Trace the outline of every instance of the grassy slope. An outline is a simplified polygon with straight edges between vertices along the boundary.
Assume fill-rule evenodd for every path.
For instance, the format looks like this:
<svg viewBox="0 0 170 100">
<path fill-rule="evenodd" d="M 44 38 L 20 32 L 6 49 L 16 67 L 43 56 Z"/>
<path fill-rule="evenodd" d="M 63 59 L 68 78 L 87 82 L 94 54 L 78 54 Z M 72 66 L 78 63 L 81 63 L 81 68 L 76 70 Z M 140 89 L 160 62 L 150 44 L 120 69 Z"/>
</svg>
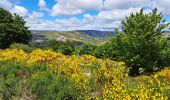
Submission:
<svg viewBox="0 0 170 100">
<path fill-rule="evenodd" d="M 72 42 L 77 42 L 88 43 L 96 45 L 98 45 L 102 44 L 106 42 L 107 38 L 98 38 L 83 34 L 80 32 L 73 31 L 71 32 L 48 32 L 44 33 L 47 38 L 52 39 L 56 39 L 56 41 L 58 37 L 63 36 Z"/>
</svg>

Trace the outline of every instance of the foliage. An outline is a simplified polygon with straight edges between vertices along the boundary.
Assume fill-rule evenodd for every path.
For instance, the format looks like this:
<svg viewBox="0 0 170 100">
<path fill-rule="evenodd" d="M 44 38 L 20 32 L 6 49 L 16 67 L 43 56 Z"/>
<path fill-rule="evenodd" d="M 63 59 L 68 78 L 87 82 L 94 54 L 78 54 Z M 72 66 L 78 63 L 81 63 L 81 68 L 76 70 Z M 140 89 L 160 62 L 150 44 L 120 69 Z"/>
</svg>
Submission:
<svg viewBox="0 0 170 100">
<path fill-rule="evenodd" d="M 28 80 L 29 85 L 28 85 L 33 94 L 36 94 L 37 98 L 42 100 L 46 100 L 50 99 L 55 100 L 55 99 L 60 100 L 72 100 L 76 99 L 77 96 L 78 98 L 78 93 L 77 95 L 75 94 L 79 92 L 77 91 L 76 90 L 74 86 L 74 82 L 71 80 L 63 76 L 59 76 L 51 73 L 51 71 L 47 70 L 39 72 L 35 73 L 35 71 L 33 75 L 32 75 L 30 80 Z"/>
<path fill-rule="evenodd" d="M 20 43 L 15 43 L 10 45 L 10 49 L 15 49 L 22 50 L 29 53 L 30 52 L 32 52 L 35 48 L 32 47 L 28 45 Z"/>
<path fill-rule="evenodd" d="M 64 76 L 60 76 L 53 73 L 53 71 L 44 65 L 25 66 L 21 64 L 8 62 L 2 62 L 0 66 L 0 84 L 1 84 L 0 88 L 0 92 L 2 99 L 9 100 L 9 99 L 20 98 L 26 98 L 39 99 L 44 100 L 49 99 L 56 100 L 54 99 L 65 100 L 72 100 L 76 99 L 79 95 L 80 94 L 74 85 L 75 84 L 74 81 Z"/>
<path fill-rule="evenodd" d="M 169 24 L 165 23 L 165 20 L 163 20 L 163 15 L 157 13 L 157 9 L 154 9 L 151 13 L 147 14 L 144 13 L 143 9 L 141 9 L 141 11 L 135 14 L 132 13 L 129 17 L 126 17 L 126 21 L 125 19 L 122 23 L 121 30 L 123 31 L 118 31 L 118 29 L 114 30 L 116 31 L 116 35 L 111 41 L 112 45 L 113 43 L 114 50 L 116 53 L 116 59 L 119 59 L 125 62 L 126 62 L 127 66 L 130 67 L 131 67 L 130 73 L 132 74 L 130 75 L 139 75 L 139 68 L 143 68 L 147 74 L 147 72 L 152 72 L 156 69 L 158 69 L 164 65 L 161 62 L 161 56 L 162 56 L 161 52 L 167 48 L 167 41 L 163 38 L 162 34 L 163 35 L 165 29 Z"/>
<path fill-rule="evenodd" d="M 76 47 L 75 52 L 75 54 L 82 55 L 86 54 L 90 55 L 94 55 L 94 52 L 97 47 L 97 46 L 90 44 L 83 44 L 83 45 Z"/>
<path fill-rule="evenodd" d="M 64 42 L 63 41 L 49 40 L 46 46 L 46 48 L 51 49 L 54 51 L 63 53 L 63 54 L 67 55 L 71 55 L 74 50 L 74 46 L 68 41 Z"/>
<path fill-rule="evenodd" d="M 37 100 L 38 99 L 49 99 L 56 100 L 54 99 L 65 100 L 73 100 L 90 99 L 105 100 L 109 99 L 118 100 L 125 100 L 123 99 L 130 100 L 137 99 L 144 100 L 148 99 L 155 100 L 168 100 L 167 96 L 169 95 L 164 92 L 169 90 L 169 69 L 166 69 L 161 72 L 151 76 L 142 77 L 142 80 L 140 77 L 134 78 L 135 82 L 134 88 L 128 87 L 132 83 L 127 84 L 127 79 L 129 78 L 128 73 L 129 70 L 126 67 L 124 62 L 116 62 L 109 59 L 98 59 L 92 56 L 88 55 L 77 56 L 71 55 L 73 56 L 68 56 L 58 53 L 47 50 L 44 51 L 39 49 L 35 50 L 30 53 L 26 53 L 21 50 L 9 49 L 0 51 L 0 67 L 0 79 L 4 81 L 0 81 L 0 94 L 0 98 L 4 98 L 11 99 L 16 98 L 21 99 L 25 99 L 29 98 Z M 8 86 L 4 87 L 7 82 Z"/>
<path fill-rule="evenodd" d="M 1 94 L 3 99 L 5 100 L 9 100 L 8 99 L 13 97 L 14 96 L 18 96 L 20 95 L 19 86 L 20 82 L 19 84 L 20 77 L 16 74 L 18 74 L 17 71 L 18 69 L 18 71 L 20 70 L 20 66 L 16 65 L 18 64 L 12 63 L 0 63 L 0 94 Z"/>
<path fill-rule="evenodd" d="M 167 38 L 166 36 L 167 45 L 165 49 L 161 52 L 161 61 L 160 61 L 163 66 L 170 66 L 170 36 L 168 36 Z"/>
<path fill-rule="evenodd" d="M 31 38 L 31 33 L 25 25 L 25 21 L 18 15 L 16 14 L 12 15 L 11 13 L 7 11 L 2 8 L 0 8 L 0 16 L 1 14 L 0 19 L 0 48 L 5 48 L 9 47 L 9 45 L 15 42 L 16 43 L 22 43 L 26 44 L 28 43 L 30 38 Z"/>
<path fill-rule="evenodd" d="M 114 46 L 111 42 L 111 41 L 107 42 L 105 44 L 98 46 L 97 47 L 95 50 L 94 55 L 95 53 L 95 57 L 100 58 L 109 58 L 115 60 L 116 56 L 116 52 L 115 51 Z"/>
</svg>

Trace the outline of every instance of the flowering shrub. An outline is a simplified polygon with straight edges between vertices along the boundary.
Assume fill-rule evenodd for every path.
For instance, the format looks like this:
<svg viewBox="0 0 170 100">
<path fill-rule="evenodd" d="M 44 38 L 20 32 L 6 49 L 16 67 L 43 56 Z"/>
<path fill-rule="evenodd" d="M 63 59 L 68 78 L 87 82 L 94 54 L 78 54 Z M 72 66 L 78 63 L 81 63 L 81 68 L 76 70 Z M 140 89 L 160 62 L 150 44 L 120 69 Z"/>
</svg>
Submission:
<svg viewBox="0 0 170 100">
<path fill-rule="evenodd" d="M 126 86 L 132 84 L 132 83 L 127 84 L 127 79 L 129 78 L 128 74 L 129 70 L 126 67 L 124 62 L 116 62 L 109 59 L 98 59 L 94 57 L 89 55 L 75 56 L 76 55 L 68 56 L 47 50 L 46 51 L 38 49 L 33 51 L 30 53 L 26 53 L 21 50 L 12 50 L 8 49 L 0 51 L 0 66 L 0 74 L 1 78 L 5 81 L 6 77 L 4 76 L 4 72 L 9 76 L 11 75 L 10 71 L 13 67 L 12 63 L 10 67 L 7 69 L 8 71 L 3 71 L 7 68 L 2 64 L 8 62 L 13 62 L 17 63 L 19 67 L 14 68 L 20 68 L 12 71 L 15 71 L 11 74 L 15 77 L 19 77 L 20 80 L 16 81 L 16 86 L 21 89 L 14 90 L 19 94 L 26 93 L 22 95 L 16 95 L 23 99 L 30 93 L 34 99 L 79 99 L 91 99 L 112 100 L 131 100 L 135 99 L 144 100 L 150 99 L 151 100 L 167 100 L 168 98 L 165 92 L 168 88 L 169 76 L 170 70 L 166 69 L 162 71 L 151 76 L 141 76 L 133 78 L 134 84 L 135 84 L 133 88 Z M 0 94 L 4 94 L 9 92 L 5 92 L 4 88 L 0 90 Z M 23 86 L 26 92 L 20 92 L 23 90 Z M 6 84 L 1 81 L 0 84 Z M 16 78 L 11 78 L 14 80 Z M 8 98 L 12 98 L 11 96 Z"/>
<path fill-rule="evenodd" d="M 0 50 L 0 62 L 10 61 L 23 62 L 27 59 L 28 55 L 22 50 L 11 50 L 7 49 L 5 50 Z"/>
</svg>

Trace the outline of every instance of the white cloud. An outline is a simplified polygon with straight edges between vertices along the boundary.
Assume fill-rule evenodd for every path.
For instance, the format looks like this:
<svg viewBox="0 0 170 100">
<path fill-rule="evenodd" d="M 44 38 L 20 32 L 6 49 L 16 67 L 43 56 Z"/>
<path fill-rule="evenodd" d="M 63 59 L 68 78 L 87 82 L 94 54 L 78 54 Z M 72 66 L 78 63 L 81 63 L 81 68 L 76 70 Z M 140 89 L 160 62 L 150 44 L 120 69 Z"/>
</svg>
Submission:
<svg viewBox="0 0 170 100">
<path fill-rule="evenodd" d="M 85 14 L 83 15 L 86 20 L 93 21 L 94 18 L 95 17 L 89 14 Z"/>
<path fill-rule="evenodd" d="M 157 0 L 152 2 L 154 2 L 154 7 L 156 7 L 164 13 L 162 14 L 169 15 L 170 15 L 170 9 L 169 11 L 170 7 L 170 0 Z"/>
<path fill-rule="evenodd" d="M 69 15 L 73 15 L 77 14 L 82 13 L 82 10 L 81 9 L 77 9 L 73 7 L 69 7 L 65 8 L 61 5 L 56 4 L 55 6 L 54 4 L 51 14 L 53 16 L 62 16 Z"/>
<path fill-rule="evenodd" d="M 131 13 L 135 13 L 140 11 L 141 10 L 140 6 L 139 8 L 135 8 L 123 9 L 119 9 L 107 10 L 99 12 L 100 13 L 96 16 L 98 20 L 105 20 L 105 22 L 106 22 L 113 21 L 111 22 L 115 21 L 119 21 L 123 20 L 127 15 L 128 17 Z M 150 9 L 146 9 L 145 8 L 144 13 L 149 13 L 152 11 Z"/>
<path fill-rule="evenodd" d="M 26 19 L 27 23 L 27 25 L 31 28 L 29 29 L 36 30 L 54 30 L 63 31 L 80 30 L 112 30 L 115 28 L 113 27 L 118 27 L 120 25 L 120 21 L 115 21 L 105 22 L 105 20 L 100 20 L 95 16 L 88 14 L 84 14 L 84 18 L 83 19 L 79 19 L 75 17 L 72 17 L 68 19 L 64 19 L 48 20 L 44 20 L 37 18 L 32 19 L 30 18 Z"/>
<path fill-rule="evenodd" d="M 106 9 L 126 9 L 132 7 L 134 8 L 139 7 L 144 7 L 149 5 L 147 4 L 149 4 L 153 1 L 151 0 L 105 0 L 105 5 Z"/>
<path fill-rule="evenodd" d="M 28 10 L 25 8 L 16 4 L 12 4 L 9 0 L 0 0 L 0 7 L 2 7 L 8 10 L 13 13 L 16 13 L 22 16 L 27 22 L 27 26 L 28 26 L 33 30 L 56 30 L 60 31 L 83 30 L 112 30 L 116 27 L 120 27 L 121 21 L 126 17 L 124 16 L 129 16 L 130 13 L 139 11 L 142 7 L 146 7 L 149 9 L 145 9 L 146 14 L 152 10 L 148 8 L 152 8 L 157 7 L 166 15 L 170 15 L 170 10 L 169 12 L 170 6 L 170 1 L 168 0 L 116 0 L 105 0 L 105 10 L 100 10 L 104 7 L 102 7 L 102 1 L 104 0 L 56 0 L 57 2 L 52 8 L 51 10 L 47 8 L 47 4 L 45 0 L 39 0 L 38 5 L 40 11 L 41 9 L 41 12 L 36 11 L 32 11 L 32 13 L 28 13 Z M 44 14 L 43 10 L 44 11 L 50 12 L 50 15 L 55 16 L 67 16 L 79 14 L 83 14 L 81 19 L 80 19 L 75 16 L 71 17 L 72 18 L 61 19 L 51 20 L 47 19 L 43 19 Z M 99 11 L 98 14 L 93 15 L 89 13 L 84 13 L 88 10 L 92 10 Z"/>
<path fill-rule="evenodd" d="M 45 0 L 39 0 L 38 5 L 40 8 L 40 10 L 50 12 L 50 9 L 46 7 L 46 3 Z"/>
<path fill-rule="evenodd" d="M 12 13 L 16 13 L 23 17 L 28 16 L 28 10 L 25 8 L 24 7 L 15 5 L 12 9 L 10 9 L 11 14 Z"/>
<path fill-rule="evenodd" d="M 53 16 L 59 16 L 72 15 L 79 14 L 85 11 L 86 10 L 98 10 L 102 9 L 102 0 L 75 0 L 77 1 L 73 0 L 57 0 L 57 3 L 53 6 L 51 14 Z"/>
<path fill-rule="evenodd" d="M 41 7 L 46 7 L 46 2 L 43 0 L 39 0 L 39 2 L 38 6 Z"/>
<path fill-rule="evenodd" d="M 102 9 L 102 0 L 77 0 L 75 3 L 75 0 L 70 0 L 70 2 L 72 5 L 73 6 L 80 9 L 85 10 L 98 10 Z"/>
<path fill-rule="evenodd" d="M 29 18 L 33 18 L 31 19 L 35 18 L 39 18 L 44 16 L 44 13 L 35 11 L 33 11 L 32 14 L 29 15 Z"/>
<path fill-rule="evenodd" d="M 0 0 L 0 7 L 1 7 L 7 10 L 11 9 L 13 5 L 12 4 L 12 3 L 7 0 Z"/>
<path fill-rule="evenodd" d="M 96 15 L 92 15 L 87 13 L 84 14 L 82 19 L 79 19 L 75 17 L 72 17 L 68 19 L 57 19 L 52 21 L 48 20 L 43 20 L 37 19 L 31 20 L 33 19 L 27 19 L 28 21 L 28 26 L 30 26 L 30 29 L 37 30 L 54 30 L 63 31 L 80 30 L 112 30 L 117 27 L 120 27 L 121 22 L 125 17 L 131 15 L 129 14 L 133 12 L 137 12 L 141 9 L 139 8 L 131 8 L 127 9 L 115 9 L 111 10 L 101 11 Z M 151 11 L 152 10 L 146 9 L 145 12 L 147 13 Z"/>
<path fill-rule="evenodd" d="M 125 16 L 131 15 L 130 14 L 130 13 L 139 11 L 141 9 L 139 8 L 130 8 L 126 10 L 122 9 L 116 9 L 112 10 L 104 11 L 99 12 L 98 16 L 96 17 L 100 20 L 105 20 L 112 21 L 121 20 L 125 18 Z"/>
</svg>

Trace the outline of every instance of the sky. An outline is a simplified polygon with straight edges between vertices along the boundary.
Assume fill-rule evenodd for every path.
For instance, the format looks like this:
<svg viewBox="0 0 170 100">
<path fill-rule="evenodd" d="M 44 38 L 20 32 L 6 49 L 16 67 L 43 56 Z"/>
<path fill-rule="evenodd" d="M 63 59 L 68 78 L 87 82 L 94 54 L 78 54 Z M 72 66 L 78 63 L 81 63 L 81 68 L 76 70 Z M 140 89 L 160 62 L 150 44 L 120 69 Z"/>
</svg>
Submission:
<svg viewBox="0 0 170 100">
<path fill-rule="evenodd" d="M 62 31 L 83 30 L 101 30 L 110 31 L 114 29 L 115 28 L 119 28 L 121 24 L 121 21 L 125 19 L 125 17 L 130 15 L 130 13 L 134 13 L 139 11 L 141 8 L 145 8 L 145 13 L 150 13 L 153 8 L 157 7 L 159 11 L 163 13 L 164 17 L 167 21 L 168 22 L 170 22 L 170 0 L 0 0 L 0 7 L 1 7 L 7 10 L 12 13 L 16 13 L 23 17 L 23 19 L 27 22 L 26 25 L 32 30 L 51 30 Z"/>
</svg>

